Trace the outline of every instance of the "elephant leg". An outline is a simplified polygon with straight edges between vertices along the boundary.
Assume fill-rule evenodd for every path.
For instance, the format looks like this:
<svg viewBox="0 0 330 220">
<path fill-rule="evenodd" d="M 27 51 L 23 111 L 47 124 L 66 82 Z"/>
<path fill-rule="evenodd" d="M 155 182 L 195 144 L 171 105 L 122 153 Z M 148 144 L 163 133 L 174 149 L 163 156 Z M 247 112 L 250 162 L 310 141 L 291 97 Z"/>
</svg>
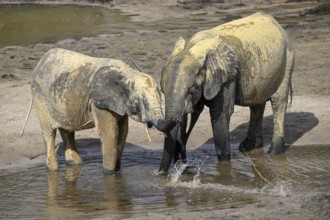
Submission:
<svg viewBox="0 0 330 220">
<path fill-rule="evenodd" d="M 273 121 L 274 125 L 272 141 L 271 146 L 268 152 L 269 154 L 273 155 L 285 152 L 286 150 L 285 144 L 284 141 L 284 124 L 287 105 L 288 97 L 288 88 L 289 86 L 282 83 L 282 84 L 279 89 L 271 98 L 271 103 L 273 111 Z"/>
<path fill-rule="evenodd" d="M 212 128 L 213 130 L 214 142 L 217 155 L 219 161 L 230 160 L 231 153 L 230 149 L 229 128 L 230 118 L 234 110 L 235 93 L 235 89 L 236 85 L 235 81 L 229 81 L 223 85 L 219 93 L 214 99 L 210 101 L 208 105 L 210 108 L 210 113 Z"/>
<path fill-rule="evenodd" d="M 59 165 L 58 164 L 56 151 L 55 144 L 56 130 L 58 129 L 52 127 L 52 121 L 55 121 L 51 118 L 51 114 L 48 110 L 47 106 L 45 105 L 45 101 L 41 100 L 42 99 L 36 98 L 33 94 L 33 100 L 35 104 L 36 113 L 39 120 L 43 138 L 46 148 L 46 162 L 47 168 L 51 171 L 55 171 L 59 169 Z"/>
<path fill-rule="evenodd" d="M 43 122 L 41 126 L 42 130 L 43 138 L 47 149 L 46 156 L 46 164 L 49 170 L 54 171 L 58 170 L 59 168 L 56 151 L 55 145 L 56 129 L 51 129 L 50 126 L 44 125 Z"/>
<path fill-rule="evenodd" d="M 191 124 L 186 134 L 187 119 L 187 115 L 185 115 L 183 122 L 180 127 L 178 134 L 174 158 L 174 163 L 175 163 L 179 160 L 180 160 L 184 163 L 186 163 L 186 147 L 187 141 L 200 115 L 204 108 L 204 104 L 203 103 L 201 99 L 193 108 L 193 112 L 191 114 Z"/>
<path fill-rule="evenodd" d="M 104 173 L 109 174 L 114 174 L 120 171 L 120 160 L 122 149 L 118 149 L 118 144 L 120 127 L 118 122 L 122 116 L 115 113 L 107 110 L 99 109 L 92 104 L 92 109 L 94 116 L 94 120 L 97 131 L 100 137 L 102 143 L 103 163 Z"/>
<path fill-rule="evenodd" d="M 274 127 L 272 141 L 271 146 L 268 152 L 269 154 L 273 155 L 285 152 L 287 148 L 285 147 L 284 138 L 284 124 L 287 106 L 288 98 L 291 87 L 291 78 L 293 66 L 294 54 L 288 50 L 287 53 L 287 61 L 286 72 L 283 80 L 280 86 L 276 92 L 271 98 L 271 103 L 273 111 L 273 115 Z"/>
<path fill-rule="evenodd" d="M 217 109 L 210 108 L 211 122 L 213 131 L 214 141 L 217 156 L 219 161 L 230 160 L 230 154 L 229 131 L 229 117 L 227 113 L 217 111 Z"/>
<path fill-rule="evenodd" d="M 60 133 L 66 149 L 65 154 L 65 159 L 67 164 L 74 164 L 72 165 L 82 164 L 82 160 L 80 156 L 79 155 L 74 137 L 75 137 L 75 132 L 72 132 L 59 128 L 59 131 Z"/>
<path fill-rule="evenodd" d="M 246 137 L 240 145 L 238 149 L 242 152 L 249 151 L 263 146 L 262 128 L 264 109 L 265 111 L 265 105 L 266 103 L 263 104 L 255 106 L 250 106 L 250 119 L 248 132 Z"/>
<path fill-rule="evenodd" d="M 175 148 L 175 152 L 174 154 L 173 161 L 174 165 L 177 161 L 181 160 L 184 163 L 186 163 L 186 145 L 184 143 L 185 135 L 184 133 L 183 135 L 180 127 Z"/>
<path fill-rule="evenodd" d="M 285 152 L 287 148 L 285 147 L 284 138 L 284 124 L 287 106 L 288 98 L 290 91 L 292 95 L 291 78 L 293 69 L 294 59 L 294 53 L 291 48 L 287 48 L 286 55 L 287 59 L 286 62 L 285 75 L 283 80 L 280 86 L 274 95 L 271 97 L 271 101 L 273 112 L 274 127 L 272 141 L 271 146 L 268 152 L 269 154 L 273 155 Z"/>
<path fill-rule="evenodd" d="M 127 138 L 128 132 L 128 117 L 129 116 L 125 115 L 118 121 L 118 132 L 117 149 L 117 165 L 116 169 L 120 170 L 121 162 L 121 158 L 125 143 Z"/>
<path fill-rule="evenodd" d="M 269 154 L 273 155 L 285 152 L 286 148 L 285 149 L 284 136 L 284 123 L 286 111 L 287 104 L 285 98 L 283 101 L 282 97 L 272 97 L 271 101 L 272 105 L 273 113 L 273 119 L 274 125 L 272 141 L 271 146 L 268 152 Z"/>
</svg>

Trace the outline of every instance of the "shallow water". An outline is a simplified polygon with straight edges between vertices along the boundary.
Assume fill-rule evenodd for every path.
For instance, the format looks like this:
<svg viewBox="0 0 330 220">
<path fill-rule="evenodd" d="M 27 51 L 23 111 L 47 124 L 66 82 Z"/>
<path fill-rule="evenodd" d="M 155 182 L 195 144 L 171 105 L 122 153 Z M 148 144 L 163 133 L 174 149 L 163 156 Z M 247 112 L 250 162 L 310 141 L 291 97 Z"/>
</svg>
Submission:
<svg viewBox="0 0 330 220">
<path fill-rule="evenodd" d="M 94 36 L 102 33 L 107 32 L 106 28 L 110 28 L 109 32 L 115 32 L 116 27 L 129 20 L 129 17 L 124 15 L 117 10 L 108 10 L 107 8 L 94 6 L 72 5 L 52 5 L 30 4 L 5 4 L 0 6 L 0 47 L 18 45 L 25 45 L 39 43 L 55 42 L 62 39 L 71 38 L 79 38 L 89 36 Z"/>
<path fill-rule="evenodd" d="M 0 176 L 0 188 L 1 204 L 0 215 L 4 218 L 38 218 L 57 219 L 60 212 L 60 218 L 66 219 L 73 218 L 105 218 L 110 217 L 117 218 L 140 217 L 153 213 L 190 212 L 194 211 L 217 210 L 227 208 L 243 207 L 249 203 L 262 204 L 265 199 L 281 202 L 294 199 L 298 204 L 304 205 L 304 200 L 308 204 L 312 196 L 318 195 L 318 202 L 322 205 L 329 207 L 330 173 L 330 165 L 328 161 L 330 155 L 329 146 L 314 146 L 292 147 L 285 154 L 273 157 L 267 157 L 262 148 L 246 156 L 233 149 L 233 157 L 231 162 L 219 164 L 216 159 L 215 152 L 212 146 L 205 145 L 188 154 L 188 166 L 182 174 L 180 163 L 172 168 L 170 174 L 166 177 L 155 175 L 161 156 L 161 152 L 148 150 L 134 146 L 128 146 L 125 150 L 123 157 L 121 174 L 116 176 L 104 176 L 102 170 L 102 162 L 101 153 L 84 158 L 84 165 L 79 167 L 72 166 L 66 167 L 62 159 L 59 172 L 48 172 L 44 165 L 18 171 Z M 314 216 L 330 217 L 330 211 L 326 209 L 317 209 Z"/>
<path fill-rule="evenodd" d="M 79 38 L 104 34 L 115 34 L 129 32 L 154 31 L 158 31 L 162 32 L 171 30 L 190 29 L 210 28 L 231 20 L 249 15 L 255 12 L 256 8 L 248 9 L 240 9 L 239 7 L 227 14 L 222 12 L 207 15 L 203 14 L 192 15 L 192 19 L 180 18 L 171 18 L 164 20 L 149 22 L 131 22 L 130 18 L 134 16 L 125 14 L 118 10 L 110 9 L 105 7 L 63 4 L 62 5 L 22 4 L 0 4 L 0 47 L 19 45 L 26 45 L 38 43 L 52 43 L 69 38 Z M 325 19 L 322 15 L 301 15 L 296 11 L 302 8 L 311 7 L 315 6 L 315 3 L 306 3 L 277 5 L 272 7 L 264 6 L 260 6 L 259 10 L 266 12 L 273 13 L 277 20 L 282 24 L 295 24 L 301 22 L 311 22 L 316 20 Z"/>
</svg>

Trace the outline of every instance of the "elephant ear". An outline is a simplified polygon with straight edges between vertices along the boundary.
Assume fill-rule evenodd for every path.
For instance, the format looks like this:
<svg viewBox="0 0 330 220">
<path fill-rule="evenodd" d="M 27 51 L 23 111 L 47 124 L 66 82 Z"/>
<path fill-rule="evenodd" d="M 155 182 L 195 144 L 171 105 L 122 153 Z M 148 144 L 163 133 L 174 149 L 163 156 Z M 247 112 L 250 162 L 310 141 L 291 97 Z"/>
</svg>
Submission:
<svg viewBox="0 0 330 220">
<path fill-rule="evenodd" d="M 228 81 L 234 79 L 237 73 L 237 57 L 232 48 L 223 41 L 219 41 L 220 42 L 216 47 L 211 49 L 206 52 L 205 63 L 204 62 L 205 74 L 205 81 L 203 89 L 204 97 L 208 100 L 212 99 L 218 94 L 221 89 L 222 85 Z"/>
<path fill-rule="evenodd" d="M 163 68 L 162 72 L 161 73 L 161 81 L 160 79 L 161 91 L 163 92 L 165 81 L 165 79 L 168 75 L 168 73 L 164 71 L 166 69 L 165 66 L 174 61 L 172 59 L 177 56 L 181 53 L 182 53 L 186 46 L 186 42 L 184 38 L 180 36 L 177 41 L 173 49 L 172 53 L 169 57 L 166 64 Z"/>
<path fill-rule="evenodd" d="M 175 45 L 171 55 L 173 57 L 179 55 L 184 49 L 186 45 L 186 42 L 184 38 L 180 36 Z"/>
<path fill-rule="evenodd" d="M 120 115 L 126 114 L 127 110 L 127 104 L 128 100 L 129 92 L 125 85 L 124 80 L 123 74 L 119 72 L 108 67 L 102 67 L 93 75 L 89 84 L 89 96 L 93 101 L 96 107 L 103 109 L 107 109 L 115 112 Z"/>
</svg>

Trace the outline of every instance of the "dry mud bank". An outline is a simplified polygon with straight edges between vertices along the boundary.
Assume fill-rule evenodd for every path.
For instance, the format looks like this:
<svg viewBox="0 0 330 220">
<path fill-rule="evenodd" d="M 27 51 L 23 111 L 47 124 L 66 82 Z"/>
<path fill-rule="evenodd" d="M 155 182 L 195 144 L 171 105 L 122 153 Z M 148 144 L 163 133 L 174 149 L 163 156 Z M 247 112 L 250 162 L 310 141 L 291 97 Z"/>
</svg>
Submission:
<svg viewBox="0 0 330 220">
<path fill-rule="evenodd" d="M 161 68 L 171 51 L 176 39 L 180 36 L 188 37 L 199 30 L 208 28 L 208 24 L 199 27 L 193 24 L 193 30 L 187 26 L 172 30 L 156 30 L 124 32 L 120 34 L 106 35 L 77 39 L 69 39 L 50 44 L 38 44 L 23 46 L 16 46 L 0 48 L 0 58 L 1 113 L 0 118 L 2 130 L 0 135 L 1 141 L 1 147 L 4 157 L 0 162 L 2 166 L 17 164 L 23 159 L 28 160 L 32 157 L 44 153 L 38 122 L 34 113 L 30 118 L 26 132 L 22 139 L 17 140 L 16 136 L 23 122 L 29 104 L 29 83 L 32 70 L 44 52 L 52 48 L 59 47 L 68 49 L 98 57 L 112 57 L 121 59 L 127 62 L 132 59 L 141 66 L 143 70 L 159 81 Z M 315 2 L 283 3 L 285 1 L 259 1 L 259 7 L 276 15 L 285 13 L 274 8 L 288 8 L 284 17 L 280 16 L 283 20 L 300 16 L 321 18 L 314 15 L 320 15 L 324 19 L 306 22 L 284 24 L 294 44 L 296 55 L 296 59 L 293 80 L 294 97 L 292 107 L 289 111 L 298 112 L 306 112 L 305 117 L 310 117 L 313 113 L 319 122 L 310 131 L 300 134 L 300 138 L 292 137 L 288 130 L 286 135 L 288 140 L 295 139 L 291 144 L 302 144 L 306 143 L 323 144 L 329 144 L 329 139 L 326 133 L 330 131 L 329 127 L 329 114 L 330 77 L 328 73 L 330 66 L 328 60 L 330 56 L 328 48 L 330 43 L 329 5 Z M 231 12 L 238 18 L 241 10 L 243 15 L 250 11 L 257 11 L 256 3 L 248 2 L 241 3 L 233 1 L 229 3 L 217 3 L 213 1 L 203 4 L 198 1 L 148 1 L 112 1 L 104 5 L 114 8 L 118 8 L 129 14 L 134 14 L 133 19 L 150 23 L 170 17 L 184 17 L 188 20 L 193 18 L 197 14 L 202 14 L 211 20 L 218 19 L 220 23 L 229 18 Z M 248 111 L 244 108 L 236 107 L 235 114 L 232 119 L 232 129 L 247 121 Z M 128 141 L 138 143 L 142 146 L 162 146 L 161 138 L 150 144 L 144 139 L 134 137 L 134 131 L 138 135 L 141 130 L 131 129 Z M 315 124 L 315 120 L 309 121 L 303 119 L 303 115 L 292 119 L 286 123 L 292 127 L 313 127 L 305 124 L 310 123 Z M 211 136 L 210 129 L 204 136 L 193 136 L 201 142 Z M 209 128 L 207 113 L 205 119 L 201 118 L 198 123 Z M 305 7 L 291 6 L 295 4 L 305 4 Z M 163 136 L 155 131 L 153 136 Z M 133 122 L 130 126 L 139 126 Z M 192 146 L 199 146 L 190 141 Z"/>
</svg>

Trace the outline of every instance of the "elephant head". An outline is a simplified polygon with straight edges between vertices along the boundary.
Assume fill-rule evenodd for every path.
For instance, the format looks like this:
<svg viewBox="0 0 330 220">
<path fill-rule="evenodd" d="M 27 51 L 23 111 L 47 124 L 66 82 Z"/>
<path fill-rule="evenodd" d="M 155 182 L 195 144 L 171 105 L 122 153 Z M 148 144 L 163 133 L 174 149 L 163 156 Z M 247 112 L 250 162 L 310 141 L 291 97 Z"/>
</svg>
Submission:
<svg viewBox="0 0 330 220">
<path fill-rule="evenodd" d="M 125 65 L 125 71 L 107 66 L 99 69 L 91 78 L 89 85 L 89 94 L 96 107 L 113 111 L 120 115 L 126 114 L 136 121 L 144 123 L 147 129 L 154 126 L 161 131 L 167 130 L 170 124 L 170 123 L 164 120 L 161 104 L 161 95 L 159 87 L 155 81 L 151 76 L 135 70 Z"/>
<path fill-rule="evenodd" d="M 167 120 L 173 119 L 178 120 L 182 115 L 189 114 L 193 111 L 193 107 L 202 97 L 207 100 L 213 99 L 219 92 L 223 84 L 235 77 L 237 72 L 237 58 L 233 49 L 229 45 L 228 40 L 222 37 L 214 37 L 201 39 L 193 38 L 187 43 L 181 36 L 175 46 L 173 51 L 163 69 L 161 79 L 161 89 L 165 96 L 165 101 L 166 105 L 165 112 L 165 116 Z"/>
<path fill-rule="evenodd" d="M 213 99 L 220 91 L 223 84 L 235 78 L 237 70 L 237 59 L 233 49 L 229 45 L 226 39 L 220 37 L 202 38 L 198 36 L 192 38 L 188 43 L 181 37 L 177 42 L 173 51 L 163 69 L 161 79 L 161 89 L 165 96 L 165 117 L 166 121 L 178 121 L 182 122 L 172 130 L 168 131 L 164 143 L 164 150 L 159 172 L 166 173 L 173 158 L 174 154 L 180 152 L 182 161 L 185 161 L 185 143 L 189 134 L 192 128 L 191 126 L 192 114 L 195 110 L 197 112 L 202 110 L 199 106 L 200 101 L 206 102 Z M 175 160 L 179 159 L 177 154 Z"/>
</svg>

